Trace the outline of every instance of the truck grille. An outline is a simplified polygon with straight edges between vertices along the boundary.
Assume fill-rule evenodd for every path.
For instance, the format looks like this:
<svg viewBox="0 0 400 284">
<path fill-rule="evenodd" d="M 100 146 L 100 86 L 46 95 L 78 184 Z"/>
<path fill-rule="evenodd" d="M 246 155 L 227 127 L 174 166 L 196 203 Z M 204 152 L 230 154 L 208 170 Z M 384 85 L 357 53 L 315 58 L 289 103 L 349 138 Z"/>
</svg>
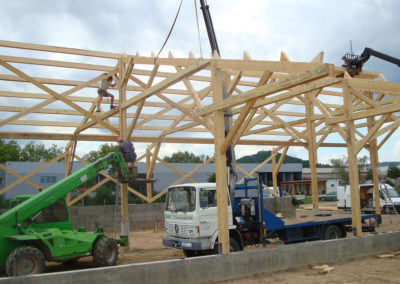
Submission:
<svg viewBox="0 0 400 284">
<path fill-rule="evenodd" d="M 173 236 L 186 237 L 190 237 L 189 230 L 192 230 L 194 233 L 194 227 L 191 225 L 183 224 L 169 223 L 167 229 L 167 234 Z"/>
</svg>

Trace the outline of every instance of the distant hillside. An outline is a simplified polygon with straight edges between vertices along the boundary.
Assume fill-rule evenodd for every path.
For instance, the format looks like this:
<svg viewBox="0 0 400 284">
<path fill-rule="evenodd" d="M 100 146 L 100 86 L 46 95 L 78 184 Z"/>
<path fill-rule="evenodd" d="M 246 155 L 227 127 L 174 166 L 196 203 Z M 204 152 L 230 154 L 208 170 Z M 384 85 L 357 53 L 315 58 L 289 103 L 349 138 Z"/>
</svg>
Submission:
<svg viewBox="0 0 400 284">
<path fill-rule="evenodd" d="M 239 159 L 237 159 L 237 163 L 260 163 L 262 162 L 271 156 L 271 151 L 260 151 L 253 155 L 245 156 L 244 156 Z M 309 162 L 308 160 L 304 160 L 288 155 L 287 154 L 284 160 L 284 163 L 301 163 L 303 166 L 303 168 L 309 168 Z M 331 167 L 330 165 L 324 164 L 318 164 L 317 167 Z M 281 155 L 279 152 L 277 155 L 277 161 L 280 159 Z"/>
<path fill-rule="evenodd" d="M 244 156 L 238 159 L 237 158 L 237 163 L 260 163 L 264 161 L 271 156 L 271 151 L 260 151 L 253 155 Z M 309 168 L 309 162 L 308 160 L 304 160 L 288 155 L 287 154 L 284 160 L 284 163 L 301 163 L 303 166 L 303 168 Z M 392 162 L 381 162 L 380 161 L 379 166 L 389 166 L 393 164 L 400 166 L 400 161 L 394 161 Z M 322 164 L 318 163 L 316 167 L 323 168 L 328 168 L 332 167 L 332 165 L 326 164 Z M 279 152 L 277 155 L 277 161 L 280 159 L 281 155 Z M 372 165 L 368 165 L 369 167 Z"/>
<path fill-rule="evenodd" d="M 391 162 L 381 162 L 380 161 L 379 166 L 390 166 L 391 164 L 400 165 L 400 161 L 394 162 L 395 161 Z"/>
</svg>

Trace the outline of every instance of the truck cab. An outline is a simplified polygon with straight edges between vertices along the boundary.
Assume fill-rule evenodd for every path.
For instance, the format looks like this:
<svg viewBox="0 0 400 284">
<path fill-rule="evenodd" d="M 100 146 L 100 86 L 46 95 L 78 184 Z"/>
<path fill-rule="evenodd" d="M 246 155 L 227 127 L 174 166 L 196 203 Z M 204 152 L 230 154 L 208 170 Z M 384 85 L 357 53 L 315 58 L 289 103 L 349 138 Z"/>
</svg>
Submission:
<svg viewBox="0 0 400 284">
<path fill-rule="evenodd" d="M 379 191 L 380 205 L 382 212 L 387 213 L 396 210 L 399 214 L 400 210 L 400 197 L 396 190 L 388 184 L 379 184 Z M 359 186 L 360 192 L 360 204 L 362 212 L 370 212 L 375 211 L 375 196 L 373 188 L 374 184 L 362 184 Z M 338 208 L 347 210 L 351 209 L 351 204 L 350 187 L 348 184 L 347 186 L 339 189 L 337 194 L 338 202 Z"/>
<path fill-rule="evenodd" d="M 189 256 L 211 253 L 217 249 L 215 245 L 218 237 L 218 225 L 217 212 L 216 187 L 216 183 L 193 183 L 191 184 L 183 184 L 170 187 L 168 190 L 164 215 L 165 227 L 168 236 L 163 238 L 163 244 L 167 246 L 183 249 L 184 255 Z M 229 201 L 228 209 L 229 229 L 235 229 L 232 219 L 232 208 Z"/>
</svg>

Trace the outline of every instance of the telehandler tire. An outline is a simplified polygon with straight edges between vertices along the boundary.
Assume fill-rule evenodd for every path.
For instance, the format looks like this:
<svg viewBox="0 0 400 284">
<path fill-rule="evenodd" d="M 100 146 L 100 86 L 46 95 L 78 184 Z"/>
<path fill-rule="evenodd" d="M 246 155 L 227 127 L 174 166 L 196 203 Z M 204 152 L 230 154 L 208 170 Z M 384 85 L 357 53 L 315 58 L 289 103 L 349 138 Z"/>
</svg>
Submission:
<svg viewBox="0 0 400 284">
<path fill-rule="evenodd" d="M 31 246 L 24 246 L 18 248 L 11 252 L 6 261 L 6 267 L 5 265 L 6 272 L 8 276 L 19 276 L 32 274 L 36 274 L 44 272 L 45 268 L 45 259 L 42 252 L 36 248 Z"/>
<path fill-rule="evenodd" d="M 106 236 L 102 236 L 104 237 L 101 237 L 95 242 L 93 250 L 93 256 L 94 264 L 97 266 L 113 266 L 116 264 L 118 257 L 118 245 L 116 241 L 112 238 Z"/>
</svg>

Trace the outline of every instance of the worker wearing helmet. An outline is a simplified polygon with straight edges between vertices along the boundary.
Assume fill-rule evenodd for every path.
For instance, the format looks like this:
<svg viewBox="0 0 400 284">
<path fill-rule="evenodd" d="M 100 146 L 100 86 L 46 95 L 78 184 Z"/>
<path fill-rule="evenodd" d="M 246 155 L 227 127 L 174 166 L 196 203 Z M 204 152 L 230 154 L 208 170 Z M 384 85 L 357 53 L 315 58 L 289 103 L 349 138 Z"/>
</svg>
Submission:
<svg viewBox="0 0 400 284">
<path fill-rule="evenodd" d="M 114 100 L 114 96 L 111 93 L 107 92 L 107 91 L 110 86 L 113 87 L 117 84 L 113 83 L 115 84 L 112 84 L 113 78 L 112 76 L 108 76 L 107 78 L 102 80 L 101 83 L 100 87 L 97 92 L 98 92 L 99 96 L 97 103 L 97 107 L 96 112 L 100 112 L 100 104 L 104 96 L 105 97 L 109 97 L 111 98 L 111 102 L 110 109 L 116 108 L 115 107 L 113 104 Z"/>
<path fill-rule="evenodd" d="M 126 163 L 128 167 L 131 171 L 134 177 L 136 173 L 135 169 L 135 165 L 137 156 L 135 152 L 135 149 L 134 144 L 127 140 L 124 141 L 121 137 L 117 137 L 117 141 L 119 144 L 119 152 L 121 152 Z"/>
</svg>

